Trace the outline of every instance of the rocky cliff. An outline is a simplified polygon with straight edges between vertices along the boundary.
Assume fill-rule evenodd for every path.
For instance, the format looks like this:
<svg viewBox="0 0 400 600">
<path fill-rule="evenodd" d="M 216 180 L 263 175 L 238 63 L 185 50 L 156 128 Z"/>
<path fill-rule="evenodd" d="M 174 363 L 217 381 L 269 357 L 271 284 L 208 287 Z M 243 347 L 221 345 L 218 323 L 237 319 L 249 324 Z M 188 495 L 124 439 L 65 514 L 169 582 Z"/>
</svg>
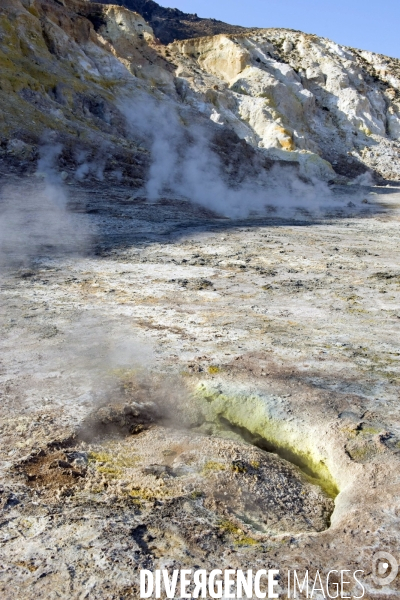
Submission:
<svg viewBox="0 0 400 600">
<path fill-rule="evenodd" d="M 121 107 L 121 97 L 128 98 L 133 108 L 139 97 L 171 107 L 181 115 L 181 123 L 195 122 L 206 128 L 210 143 L 221 157 L 226 176 L 232 178 L 240 167 L 251 174 L 252 170 L 268 170 L 275 161 L 283 161 L 295 167 L 301 178 L 343 182 L 369 172 L 378 179 L 400 179 L 400 61 L 370 52 L 343 47 L 329 40 L 291 30 L 275 29 L 244 30 L 160 7 L 151 1 L 125 0 L 127 7 L 70 0 L 6 0 L 0 9 L 0 133 L 2 157 L 19 168 L 31 169 L 42 143 L 61 143 L 60 166 L 82 176 L 119 177 L 140 188 L 150 165 L 151 145 L 132 126 Z"/>
<path fill-rule="evenodd" d="M 139 13 L 149 23 L 158 39 L 164 44 L 170 43 L 176 40 L 215 35 L 223 33 L 228 34 L 244 32 L 245 28 L 238 26 L 233 26 L 214 19 L 201 18 L 194 14 L 185 13 L 177 9 L 169 8 L 164 8 L 152 0 L 116 0 L 113 4 L 125 7 L 132 11 Z M 99 4 L 112 4 L 106 0 L 100 0 Z"/>
</svg>

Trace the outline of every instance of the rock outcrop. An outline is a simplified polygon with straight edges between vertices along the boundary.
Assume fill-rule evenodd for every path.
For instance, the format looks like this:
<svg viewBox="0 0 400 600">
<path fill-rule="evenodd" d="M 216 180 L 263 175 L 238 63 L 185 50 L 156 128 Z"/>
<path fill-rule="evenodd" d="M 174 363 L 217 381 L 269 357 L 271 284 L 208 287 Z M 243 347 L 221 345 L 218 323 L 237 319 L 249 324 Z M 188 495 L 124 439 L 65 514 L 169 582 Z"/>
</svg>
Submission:
<svg viewBox="0 0 400 600">
<path fill-rule="evenodd" d="M 208 98 L 215 108 L 212 118 L 231 127 L 251 144 L 262 148 L 283 159 L 305 161 L 316 174 L 326 168 L 318 158 L 328 161 L 337 174 L 353 177 L 369 169 L 386 178 L 398 178 L 400 83 L 399 61 L 371 53 L 343 47 L 329 40 L 295 31 L 270 29 L 251 32 L 239 35 L 178 41 L 170 46 L 180 65 L 180 75 L 190 80 L 193 88 Z"/>
<path fill-rule="evenodd" d="M 177 39 L 186 39 L 196 37 L 211 36 L 223 33 L 231 34 L 245 31 L 244 27 L 231 25 L 214 19 L 201 18 L 194 14 L 185 13 L 177 9 L 163 7 L 152 0 L 115 0 L 112 4 L 122 6 L 127 8 L 142 15 L 145 19 L 152 27 L 156 36 L 163 44 L 167 44 Z M 106 0 L 100 0 L 100 4 L 111 4 Z"/>
<path fill-rule="evenodd" d="M 141 10 L 142 15 L 121 6 L 69 0 L 8 0 L 0 9 L 1 50 L 0 128 L 2 156 L 27 167 L 37 154 L 37 147 L 46 139 L 62 142 L 64 167 L 79 170 L 84 155 L 86 163 L 92 164 L 99 151 L 102 157 L 101 175 L 117 173 L 137 186 L 144 182 L 150 158 L 148 146 L 129 128 L 117 102 L 122 93 L 134 103 L 139 93 L 189 113 L 190 117 L 220 137 L 223 129 L 227 155 L 242 140 L 247 167 L 268 168 L 276 160 L 294 164 L 303 178 L 333 181 L 354 178 L 369 172 L 379 179 L 398 179 L 400 175 L 400 65 L 398 60 L 368 52 L 347 48 L 325 39 L 290 30 L 263 29 L 197 37 L 202 30 L 184 30 L 192 39 L 183 40 L 168 15 L 183 14 L 159 7 L 153 2 L 131 2 L 130 6 Z M 171 22 L 171 36 L 179 39 L 164 46 L 157 36 L 166 41 L 153 20 L 164 11 L 166 15 L 163 26 Z M 225 28 L 215 25 L 214 32 Z"/>
</svg>

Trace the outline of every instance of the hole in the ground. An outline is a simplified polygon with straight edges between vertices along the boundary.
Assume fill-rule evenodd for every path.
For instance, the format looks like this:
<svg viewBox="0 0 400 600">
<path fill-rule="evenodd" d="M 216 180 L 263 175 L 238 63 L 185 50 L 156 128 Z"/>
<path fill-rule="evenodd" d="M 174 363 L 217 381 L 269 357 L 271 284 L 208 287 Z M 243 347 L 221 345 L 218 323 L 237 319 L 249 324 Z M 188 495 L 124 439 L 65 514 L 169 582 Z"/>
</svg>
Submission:
<svg viewBox="0 0 400 600">
<path fill-rule="evenodd" d="M 320 531 L 329 526 L 334 506 L 332 501 L 339 492 L 322 459 L 313 449 L 307 436 L 300 434 L 295 424 L 275 421 L 266 412 L 265 398 L 224 396 L 220 391 L 204 390 L 201 395 L 191 394 L 185 385 L 145 374 L 130 373 L 122 379 L 124 385 L 112 391 L 114 399 L 94 408 L 84 421 L 71 442 L 69 453 L 83 447 L 93 472 L 112 488 L 127 469 L 134 469 L 127 479 L 131 480 L 134 471 L 138 487 L 148 477 L 155 476 L 163 467 L 161 479 L 178 484 L 185 477 L 199 478 L 198 484 L 203 492 L 203 485 L 214 502 L 232 511 L 239 480 L 243 488 L 243 498 L 250 496 L 242 508 L 234 509 L 244 523 L 248 517 L 254 524 L 259 518 L 261 524 L 265 508 L 269 512 L 268 501 L 274 502 L 276 493 L 289 498 L 286 512 L 279 517 L 288 520 L 287 531 L 293 530 L 290 503 L 298 492 L 300 512 L 304 511 L 301 487 L 314 497 L 322 516 L 315 527 Z M 52 457 L 37 457 L 23 468 L 30 487 L 54 489 L 58 486 L 67 489 L 77 489 L 87 480 L 85 468 L 79 472 L 65 448 L 49 448 Z M 191 451 L 180 452 L 178 440 L 172 450 L 168 446 L 161 448 L 163 435 L 185 439 L 183 446 L 193 445 L 204 464 L 192 463 Z M 252 467 L 250 459 L 243 461 L 250 451 L 249 445 L 268 453 L 270 457 L 259 455 L 263 467 Z M 226 447 L 227 463 L 221 466 L 217 447 Z M 257 475 L 259 489 L 249 492 Z M 280 484 L 278 473 L 285 473 L 286 468 L 291 475 L 284 475 Z M 280 463 L 270 455 L 275 455 L 288 464 Z M 319 487 L 313 491 L 309 484 Z M 141 463 L 140 455 L 147 456 Z M 156 445 L 160 446 L 157 458 Z M 159 431 L 165 432 L 158 439 Z M 246 477 L 250 477 L 247 489 Z M 116 450 L 120 444 L 123 450 Z"/>
<path fill-rule="evenodd" d="M 92 412 L 85 421 L 77 435 L 77 440 L 83 440 L 90 443 L 94 439 L 103 439 L 111 435 L 123 436 L 139 434 L 155 424 L 163 425 L 168 429 L 180 429 L 187 430 L 193 428 L 199 432 L 209 436 L 232 432 L 240 439 L 267 452 L 275 454 L 289 463 L 296 466 L 310 482 L 322 489 L 325 494 L 334 500 L 339 491 L 324 464 L 319 463 L 319 470 L 311 460 L 307 460 L 307 456 L 286 445 L 277 443 L 265 436 L 252 432 L 249 428 L 236 424 L 221 414 L 214 415 L 213 422 L 216 426 L 215 434 L 207 432 L 201 427 L 206 421 L 205 416 L 198 413 L 187 419 L 187 414 L 180 419 L 176 416 L 184 410 L 183 406 L 176 407 L 173 416 L 171 416 L 171 407 L 160 406 L 160 402 L 148 402 L 143 403 L 133 402 L 129 403 L 116 403 L 103 406 Z"/>
<path fill-rule="evenodd" d="M 294 533 L 322 531 L 329 527 L 334 506 L 331 499 L 334 495 L 323 480 L 295 452 L 283 451 L 262 437 L 252 434 L 248 428 L 233 425 L 225 418 L 217 414 L 211 424 L 195 410 L 186 423 L 180 413 L 185 409 L 184 405 L 175 406 L 174 420 L 166 415 L 165 406 L 158 407 L 158 403 L 125 401 L 110 403 L 97 408 L 88 416 L 77 435 L 61 445 L 52 446 L 21 464 L 18 470 L 25 478 L 27 485 L 43 497 L 59 502 L 66 496 L 74 497 L 76 502 L 106 501 L 111 496 L 127 507 L 142 510 L 146 502 L 155 502 L 161 492 L 163 503 L 166 497 L 180 499 L 184 496 L 194 512 L 206 509 L 215 514 L 229 531 L 238 544 L 257 543 L 240 529 L 263 533 Z M 201 425 L 214 425 L 214 432 L 205 435 Z M 224 430 L 234 434 L 224 436 Z M 186 403 L 186 417 L 190 411 Z"/>
<path fill-rule="evenodd" d="M 232 424 L 226 417 L 219 416 L 218 420 L 223 430 L 232 431 L 241 437 L 245 441 L 267 452 L 275 454 L 298 467 L 307 478 L 313 483 L 319 486 L 327 495 L 333 499 L 338 495 L 339 491 L 335 483 L 331 480 L 323 477 L 299 454 L 289 448 L 280 446 L 257 434 L 253 434 L 250 430 L 242 426 Z"/>
<path fill-rule="evenodd" d="M 266 451 L 277 455 L 298 468 L 311 482 L 319 486 L 330 498 L 335 499 L 339 492 L 338 485 L 328 467 L 328 452 L 320 449 L 320 437 L 316 438 L 318 430 L 309 426 L 301 419 L 287 418 L 281 401 L 277 402 L 275 396 L 270 397 L 256 394 L 248 395 L 234 388 L 227 392 L 222 392 L 220 384 L 201 383 L 197 387 L 194 397 L 194 403 L 207 423 L 216 423 L 215 431 L 217 435 L 231 432 L 245 441 Z"/>
<path fill-rule="evenodd" d="M 114 435 L 119 436 L 136 435 L 147 429 L 156 422 L 160 421 L 161 416 L 160 411 L 154 403 L 150 402 L 140 403 L 136 402 L 114 403 L 101 406 L 89 414 L 82 424 L 78 431 L 76 436 L 78 441 L 90 442 L 97 438 L 101 438 Z"/>
<path fill-rule="evenodd" d="M 277 455 L 298 468 L 311 482 L 321 488 L 326 495 L 333 499 L 338 495 L 339 490 L 323 459 L 312 454 L 306 436 L 299 436 L 295 426 L 291 426 L 292 430 L 286 430 L 286 423 L 264 418 L 263 401 L 257 398 L 247 398 L 228 396 L 205 386 L 200 386 L 200 394 L 191 395 L 183 381 L 176 382 L 166 378 L 155 377 L 146 372 L 140 373 L 135 372 L 123 376 L 118 399 L 98 407 L 88 415 L 77 434 L 77 439 L 87 442 L 113 435 L 122 436 L 140 433 L 156 424 L 164 426 L 168 429 L 192 429 L 207 435 L 219 435 L 229 431 L 246 442 L 263 450 Z M 243 414 L 243 406 L 248 401 L 249 410 Z M 302 443 L 303 448 L 297 448 L 296 439 Z M 209 431 L 205 424 L 215 424 Z M 258 414 L 255 420 L 251 414 Z"/>
</svg>

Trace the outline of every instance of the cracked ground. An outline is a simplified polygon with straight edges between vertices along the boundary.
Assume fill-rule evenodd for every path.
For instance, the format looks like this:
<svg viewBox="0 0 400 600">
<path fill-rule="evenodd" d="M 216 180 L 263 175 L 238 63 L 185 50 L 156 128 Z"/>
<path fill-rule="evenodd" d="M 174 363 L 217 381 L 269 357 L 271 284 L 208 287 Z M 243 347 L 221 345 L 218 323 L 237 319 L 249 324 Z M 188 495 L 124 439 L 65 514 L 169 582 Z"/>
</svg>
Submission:
<svg viewBox="0 0 400 600">
<path fill-rule="evenodd" d="M 180 199 L 166 198 L 152 205 L 126 188 L 97 183 L 95 187 L 73 184 L 67 190 L 74 220 L 75 242 L 60 256 L 46 252 L 3 269 L 1 284 L 1 484 L 0 585 L 2 598 L 137 598 L 139 568 L 235 568 L 362 569 L 369 598 L 381 598 L 371 579 L 371 557 L 378 549 L 398 553 L 400 420 L 399 415 L 400 251 L 398 237 L 400 190 L 394 186 L 363 189 L 367 202 L 377 209 L 368 213 L 305 220 L 266 219 L 228 220 Z M 395 579 L 383 597 L 396 599 L 400 592 Z M 13 177 L 3 174 L 3 183 L 14 185 Z M 26 182 L 26 194 L 37 183 Z"/>
</svg>

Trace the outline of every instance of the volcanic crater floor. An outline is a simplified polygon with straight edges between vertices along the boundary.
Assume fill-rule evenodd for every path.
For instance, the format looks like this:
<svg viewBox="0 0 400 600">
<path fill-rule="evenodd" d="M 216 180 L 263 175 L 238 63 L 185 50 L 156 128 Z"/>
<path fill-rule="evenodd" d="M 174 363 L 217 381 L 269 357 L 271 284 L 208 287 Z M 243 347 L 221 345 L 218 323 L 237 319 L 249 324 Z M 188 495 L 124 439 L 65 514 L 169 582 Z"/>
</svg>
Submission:
<svg viewBox="0 0 400 600">
<path fill-rule="evenodd" d="M 0 586 L 1 598 L 88 598 L 92 599 L 139 598 L 138 569 L 249 568 L 364 570 L 363 581 L 369 598 L 399 598 L 399 578 L 382 590 L 372 582 L 372 556 L 378 549 L 398 555 L 399 541 L 400 490 L 399 475 L 400 439 L 399 393 L 400 251 L 398 238 L 400 191 L 395 185 L 361 190 L 379 211 L 298 221 L 274 218 L 231 221 L 172 197 L 151 205 L 125 187 L 69 185 L 70 208 L 81 225 L 88 252 L 61 256 L 44 255 L 3 270 L 1 278 L 1 483 Z M 17 185 L 11 176 L 4 175 L 6 185 Z"/>
</svg>

